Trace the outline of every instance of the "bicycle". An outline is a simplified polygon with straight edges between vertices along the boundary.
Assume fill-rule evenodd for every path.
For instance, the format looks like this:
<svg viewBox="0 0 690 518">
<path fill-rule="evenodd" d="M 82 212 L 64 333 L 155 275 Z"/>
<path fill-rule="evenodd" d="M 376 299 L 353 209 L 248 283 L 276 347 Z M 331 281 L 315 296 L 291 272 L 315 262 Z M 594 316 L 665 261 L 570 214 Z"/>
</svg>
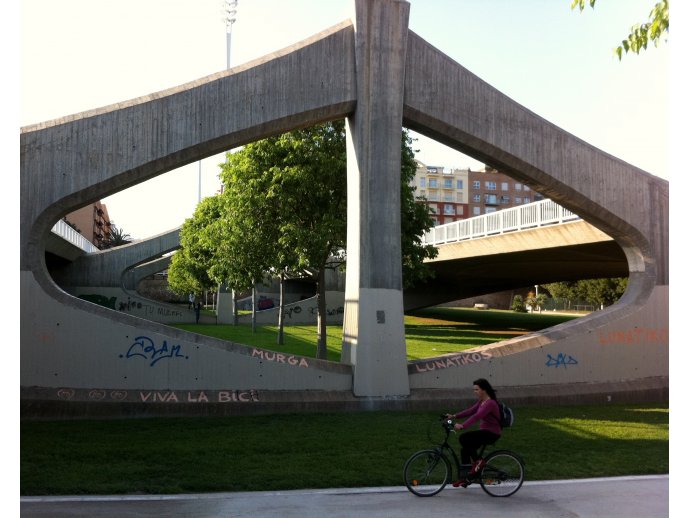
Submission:
<svg viewBox="0 0 690 518">
<path fill-rule="evenodd" d="M 517 493 L 524 481 L 524 462 L 518 454 L 508 450 L 496 450 L 484 457 L 485 445 L 478 451 L 479 458 L 471 465 L 461 465 L 457 455 L 448 442 L 449 434 L 454 431 L 454 420 L 441 415 L 441 425 L 445 431 L 444 441 L 433 448 L 421 450 L 413 454 L 405 463 L 403 473 L 405 484 L 408 490 L 418 497 L 429 497 L 438 494 L 452 480 L 453 468 L 446 452 L 449 452 L 458 475 L 457 481 L 453 483 L 454 487 L 471 485 L 478 482 L 487 494 L 494 497 L 507 497 Z"/>
</svg>

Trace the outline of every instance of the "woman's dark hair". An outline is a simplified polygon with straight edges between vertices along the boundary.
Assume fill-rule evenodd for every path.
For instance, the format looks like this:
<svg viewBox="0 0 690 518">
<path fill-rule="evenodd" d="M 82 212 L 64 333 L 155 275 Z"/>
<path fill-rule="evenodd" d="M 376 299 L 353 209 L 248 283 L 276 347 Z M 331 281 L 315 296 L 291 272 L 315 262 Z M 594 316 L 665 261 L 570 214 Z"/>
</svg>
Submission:
<svg viewBox="0 0 690 518">
<path fill-rule="evenodd" d="M 491 399 L 496 400 L 496 392 L 488 381 L 483 378 L 473 381 L 473 385 L 477 385 L 479 387 L 483 390 L 487 392 L 487 393 Z"/>
</svg>

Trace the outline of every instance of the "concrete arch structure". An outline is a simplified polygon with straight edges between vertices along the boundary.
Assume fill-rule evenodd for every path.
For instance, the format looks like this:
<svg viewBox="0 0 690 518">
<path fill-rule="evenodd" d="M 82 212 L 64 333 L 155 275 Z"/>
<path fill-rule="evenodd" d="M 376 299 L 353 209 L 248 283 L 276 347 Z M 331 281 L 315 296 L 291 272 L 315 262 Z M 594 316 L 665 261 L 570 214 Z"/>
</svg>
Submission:
<svg viewBox="0 0 690 518">
<path fill-rule="evenodd" d="M 21 383 L 25 414 L 41 414 L 53 407 L 66 414 L 82 415 L 97 407 L 104 413 L 182 413 L 193 408 L 206 413 L 250 412 L 256 409 L 367 408 L 389 404 L 408 406 L 440 391 L 458 396 L 477 373 L 493 378 L 495 385 L 521 387 L 526 391 L 552 385 L 576 395 L 579 389 L 568 389 L 573 382 L 626 386 L 633 380 L 662 393 L 668 382 L 668 183 L 607 155 L 546 122 L 480 80 L 408 30 L 409 3 L 395 0 L 355 0 L 356 17 L 301 43 L 260 60 L 149 96 L 21 129 Z M 52 223 L 73 209 L 176 168 L 248 142 L 304 126 L 344 117 L 348 120 L 348 270 L 345 299 L 343 363 L 334 363 L 280 354 L 200 336 L 121 313 L 69 296 L 48 274 L 43 254 Z M 399 209 L 400 131 L 402 124 L 495 166 L 570 209 L 615 239 L 627 256 L 631 285 L 620 303 L 603 313 L 480 353 L 432 360 L 428 366 L 406 362 L 404 338 Z M 576 370 L 567 359 L 578 356 L 577 365 L 601 364 L 596 368 Z M 545 377 L 542 370 L 552 368 L 549 358 L 565 369 Z M 626 365 L 612 368 L 624 356 Z M 443 74 L 445 81 L 428 81 Z"/>
</svg>

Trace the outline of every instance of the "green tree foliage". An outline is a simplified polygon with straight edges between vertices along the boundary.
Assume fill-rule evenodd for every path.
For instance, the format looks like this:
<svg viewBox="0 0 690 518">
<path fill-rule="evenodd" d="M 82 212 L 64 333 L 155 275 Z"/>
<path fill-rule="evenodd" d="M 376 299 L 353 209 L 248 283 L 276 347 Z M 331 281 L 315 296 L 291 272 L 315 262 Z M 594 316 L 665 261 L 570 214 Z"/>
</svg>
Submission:
<svg viewBox="0 0 690 518">
<path fill-rule="evenodd" d="M 237 285 L 252 279 L 257 281 L 267 275 L 310 277 L 317 282 L 318 333 L 317 358 L 326 358 L 325 269 L 338 267 L 343 263 L 346 237 L 346 176 L 344 125 L 342 121 L 298 130 L 252 143 L 235 153 L 229 153 L 220 175 L 224 185 L 223 198 L 225 202 L 223 232 L 219 239 L 219 245 L 225 266 L 219 270 L 219 279 L 225 276 Z"/>
<path fill-rule="evenodd" d="M 131 243 L 131 236 L 122 229 L 118 228 L 116 225 L 112 224 L 106 235 L 106 237 L 101 247 L 101 248 L 106 249 L 112 248 L 120 246 Z"/>
<path fill-rule="evenodd" d="M 181 235 L 182 254 L 179 261 L 180 269 L 190 264 L 198 265 L 203 274 L 195 270 L 188 273 L 203 285 L 206 277 L 212 281 L 228 283 L 233 289 L 244 289 L 267 276 L 297 276 L 313 278 L 317 282 L 318 332 L 317 358 L 326 358 L 325 270 L 343 266 L 346 257 L 347 175 L 344 121 L 336 121 L 290 132 L 249 144 L 235 153 L 228 153 L 220 175 L 225 188 L 214 204 L 217 214 L 199 208 L 191 220 L 184 223 Z M 409 133 L 403 131 L 401 143 L 402 158 L 401 177 L 401 236 L 403 276 L 405 288 L 432 275 L 423 260 L 438 254 L 435 248 L 421 243 L 421 236 L 434 224 L 426 206 L 415 203 L 414 188 L 408 184 L 415 174 L 416 166 Z M 180 288 L 184 279 L 183 274 L 174 272 L 180 279 Z"/>
<path fill-rule="evenodd" d="M 571 301 L 586 301 L 598 306 L 602 305 L 607 306 L 616 302 L 623 294 L 627 287 L 628 277 L 623 278 L 615 278 L 593 279 L 553 283 L 544 285 L 553 298 L 562 298 Z"/>
<path fill-rule="evenodd" d="M 661 0 L 655 4 L 649 15 L 649 21 L 645 23 L 632 26 L 629 34 L 614 51 L 621 61 L 623 52 L 627 53 L 631 51 L 637 54 L 644 49 L 646 50 L 649 42 L 653 42 L 656 47 L 664 33 L 669 33 L 669 4 L 668 0 Z M 597 0 L 573 0 L 571 4 L 571 9 L 579 8 L 581 13 L 588 3 L 593 9 Z"/>
<path fill-rule="evenodd" d="M 527 311 L 526 308 L 524 301 L 522 296 L 518 294 L 514 296 L 511 305 L 511 310 L 517 312 L 521 312 L 523 313 Z"/>
<path fill-rule="evenodd" d="M 426 280 L 431 277 L 433 273 L 423 262 L 426 258 L 435 258 L 438 253 L 438 249 L 432 246 L 422 244 L 422 237 L 426 231 L 433 227 L 433 219 L 426 204 L 417 202 L 419 198 L 415 198 L 415 188 L 412 184 L 417 167 L 412 146 L 413 141 L 408 132 L 403 129 L 402 142 L 401 167 L 401 243 L 403 286 L 406 289 Z"/>
<path fill-rule="evenodd" d="M 529 292 L 527 296 L 524 301 L 526 305 L 530 306 L 532 312 L 537 311 L 541 312 L 541 308 L 542 309 L 546 301 L 546 295 L 542 293 L 537 295 L 533 292 Z"/>
<path fill-rule="evenodd" d="M 220 224 L 222 201 L 219 197 L 210 197 L 202 200 L 198 205 L 192 217 L 185 220 L 180 232 L 180 249 L 173 255 L 168 271 L 168 283 L 170 290 L 180 295 L 194 294 L 199 298 L 204 291 L 215 288 L 218 284 L 212 276 L 217 266 L 216 255 L 216 248 L 213 243 Z"/>
</svg>

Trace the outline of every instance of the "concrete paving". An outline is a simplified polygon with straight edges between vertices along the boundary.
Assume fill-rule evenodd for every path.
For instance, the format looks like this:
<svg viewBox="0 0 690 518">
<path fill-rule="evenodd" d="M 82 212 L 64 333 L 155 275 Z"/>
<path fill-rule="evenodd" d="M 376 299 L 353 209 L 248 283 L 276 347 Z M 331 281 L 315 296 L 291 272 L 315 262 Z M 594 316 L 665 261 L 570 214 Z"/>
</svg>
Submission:
<svg viewBox="0 0 690 518">
<path fill-rule="evenodd" d="M 25 497 L 21 499 L 21 517 L 119 517 L 298 517 L 303 518 L 320 517 L 395 517 L 466 516 L 483 517 L 508 516 L 512 518 L 597 517 L 615 518 L 648 517 L 656 518 L 669 516 L 669 475 L 526 482 L 518 493 L 508 498 L 493 498 L 484 493 L 478 485 L 465 489 L 448 487 L 432 498 L 418 498 L 402 487 L 251 492 L 151 496 Z"/>
</svg>

